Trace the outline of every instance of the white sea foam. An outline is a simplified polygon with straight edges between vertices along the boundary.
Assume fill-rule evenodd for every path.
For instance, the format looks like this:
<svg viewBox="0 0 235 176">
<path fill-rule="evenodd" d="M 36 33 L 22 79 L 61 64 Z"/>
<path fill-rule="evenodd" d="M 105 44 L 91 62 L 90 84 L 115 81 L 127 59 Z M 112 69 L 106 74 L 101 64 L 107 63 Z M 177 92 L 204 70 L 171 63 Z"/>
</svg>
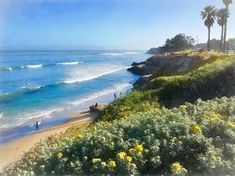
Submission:
<svg viewBox="0 0 235 176">
<path fill-rule="evenodd" d="M 28 69 L 32 68 L 32 69 L 36 68 L 40 68 L 44 65 L 42 64 L 34 64 L 36 65 L 31 65 L 21 66 L 20 68 L 24 69 L 25 68 L 30 68 Z"/>
<path fill-rule="evenodd" d="M 114 56 L 129 55 L 133 55 L 144 54 L 141 52 L 108 52 L 106 53 L 100 53 L 99 55 L 110 56 Z"/>
<path fill-rule="evenodd" d="M 51 118 L 54 112 L 55 113 L 60 112 L 64 110 L 64 108 L 51 108 L 53 109 L 43 110 L 39 111 L 25 114 L 22 114 L 21 117 L 17 118 L 19 119 L 22 120 L 26 121 L 24 120 L 41 119 L 39 120 L 44 119 Z"/>
<path fill-rule="evenodd" d="M 58 113 L 64 110 L 65 110 L 65 108 L 61 108 L 57 107 L 59 108 L 54 108 L 46 110 L 38 110 L 37 112 L 25 113 L 20 113 L 17 118 L 13 117 L 1 118 L 7 121 L 13 118 L 14 118 L 14 123 L 10 123 L 8 122 L 3 125 L 0 126 L 0 130 L 2 130 L 14 127 L 18 127 L 22 125 L 27 124 L 27 125 L 35 122 L 36 121 L 40 121 L 45 119 L 52 118 L 54 113 Z"/>
<path fill-rule="evenodd" d="M 98 78 L 99 77 L 109 74 L 125 69 L 129 68 L 130 67 L 126 67 L 114 65 L 97 65 L 95 68 L 93 65 L 93 68 L 88 68 L 85 70 L 78 70 L 74 72 L 71 73 L 71 77 L 63 82 L 63 83 L 68 84 L 72 84 L 74 83 L 86 81 Z"/>
<path fill-rule="evenodd" d="M 13 127 L 18 127 L 23 125 L 27 125 L 31 126 L 35 121 L 42 121 L 46 119 L 52 118 L 56 116 L 56 113 L 60 113 L 68 110 L 71 109 L 71 106 L 78 106 L 82 104 L 86 103 L 90 101 L 101 97 L 107 95 L 115 93 L 119 93 L 121 91 L 126 88 L 131 87 L 131 84 L 127 83 L 123 83 L 103 90 L 89 95 L 79 100 L 74 101 L 66 103 L 68 105 L 67 106 L 47 109 L 45 110 L 39 110 L 35 112 L 23 113 L 21 113 L 16 116 L 18 116 L 17 118 L 13 117 L 3 118 L 0 120 L 5 120 L 9 121 L 10 119 L 14 118 L 14 123 L 7 122 L 0 126 L 0 130 L 6 130 Z M 2 112 L 0 115 L 3 117 L 4 116 Z"/>
<path fill-rule="evenodd" d="M 33 90 L 37 90 L 43 87 L 39 86 L 32 86 L 29 85 L 21 87 L 24 89 Z"/>
<path fill-rule="evenodd" d="M 66 62 L 58 63 L 55 65 L 74 65 L 82 63 L 80 61 L 76 61 L 74 62 Z"/>
<path fill-rule="evenodd" d="M 91 100 L 96 99 L 103 96 L 110 94 L 116 93 L 121 91 L 126 88 L 131 86 L 131 84 L 127 83 L 122 83 L 124 84 L 120 84 L 113 87 L 108 88 L 99 92 L 97 92 L 88 96 L 77 101 L 70 102 L 69 104 L 76 105 L 76 106 L 87 102 Z"/>
<path fill-rule="evenodd" d="M 9 128 L 21 126 L 27 124 L 25 125 L 30 125 L 34 123 L 36 121 L 40 121 L 54 117 L 55 117 L 55 114 L 58 113 L 68 110 L 71 108 L 71 104 L 73 106 L 77 106 L 85 103 L 90 101 L 101 97 L 107 95 L 120 92 L 121 91 L 126 88 L 131 87 L 131 84 L 127 83 L 124 83 L 117 85 L 103 90 L 89 95 L 79 100 L 74 101 L 70 102 L 67 103 L 67 106 L 62 107 L 52 108 L 45 110 L 38 110 L 37 112 L 23 113 L 18 114 L 18 118 L 17 116 L 16 120 L 14 116 L 14 124 L 12 123 L 8 123 L 4 125 L 1 125 L 0 130 L 4 130 Z M 2 118 L 8 120 L 13 118 L 9 117 L 7 118 Z"/>
<path fill-rule="evenodd" d="M 12 68 L 10 67 L 8 67 L 7 70 L 12 71 Z"/>
</svg>

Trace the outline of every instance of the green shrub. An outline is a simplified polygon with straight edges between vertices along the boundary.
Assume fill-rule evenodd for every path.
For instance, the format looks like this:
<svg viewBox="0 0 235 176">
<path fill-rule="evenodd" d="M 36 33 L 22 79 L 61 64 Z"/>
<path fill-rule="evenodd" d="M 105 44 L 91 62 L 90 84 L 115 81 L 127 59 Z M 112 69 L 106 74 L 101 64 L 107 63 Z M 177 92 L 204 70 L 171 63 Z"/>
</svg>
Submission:
<svg viewBox="0 0 235 176">
<path fill-rule="evenodd" d="M 51 148 L 44 144 L 40 149 L 40 154 L 35 157 L 20 161 L 12 168 L 5 169 L 4 175 L 15 175 L 19 174 L 24 175 L 99 175 L 137 175 L 141 174 L 162 175 L 233 175 L 235 170 L 235 163 L 234 159 L 235 153 L 234 147 L 235 143 L 235 97 L 229 98 L 216 99 L 209 101 L 203 101 L 199 100 L 194 104 L 187 103 L 171 110 L 165 108 L 161 109 L 151 108 L 145 112 L 133 114 L 129 118 L 116 120 L 109 122 L 98 122 L 88 127 L 77 139 L 71 140 L 71 135 L 68 140 L 63 139 L 59 145 Z M 37 153 L 37 147 L 31 150 Z M 29 153 L 24 157 L 28 157 L 31 153 Z"/>
<path fill-rule="evenodd" d="M 107 106 L 98 116 L 95 121 L 111 121 L 115 119 L 126 118 L 132 114 L 138 112 L 142 112 L 154 107 L 157 108 L 159 107 L 156 96 L 154 95 L 154 91 L 148 91 L 142 92 L 138 91 L 134 91 L 132 92 L 131 92 L 125 96 L 119 98 L 115 101 Z"/>
<path fill-rule="evenodd" d="M 185 75 L 157 77 L 157 78 L 150 80 L 148 88 L 151 89 L 155 89 L 157 92 L 156 96 L 161 104 L 168 107 L 172 107 L 177 106 L 186 102 L 193 102 L 200 98 L 204 100 L 213 99 L 211 98 L 226 96 L 233 96 L 235 89 L 235 84 L 233 80 L 235 79 L 235 57 L 234 56 L 230 57 L 221 57 L 217 58 L 214 62 L 206 64 L 191 72 Z"/>
</svg>

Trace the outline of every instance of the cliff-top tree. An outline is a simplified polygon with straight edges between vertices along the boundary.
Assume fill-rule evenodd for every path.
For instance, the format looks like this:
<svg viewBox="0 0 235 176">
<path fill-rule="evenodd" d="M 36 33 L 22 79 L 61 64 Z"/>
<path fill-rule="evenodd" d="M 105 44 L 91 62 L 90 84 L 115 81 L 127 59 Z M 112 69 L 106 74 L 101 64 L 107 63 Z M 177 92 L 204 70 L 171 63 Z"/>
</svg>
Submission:
<svg viewBox="0 0 235 176">
<path fill-rule="evenodd" d="M 225 9 L 219 9 L 217 12 L 216 17 L 217 15 L 217 21 L 219 25 L 221 28 L 221 33 L 220 46 L 220 50 L 221 52 L 224 48 L 224 28 L 227 21 L 227 19 L 229 15 L 227 10 Z"/>
<path fill-rule="evenodd" d="M 204 19 L 204 24 L 208 29 L 208 39 L 207 46 L 209 52 L 210 50 L 210 42 L 211 28 L 213 25 L 215 21 L 216 15 L 216 10 L 214 6 L 208 6 L 204 8 L 202 12 L 201 10 L 201 14 L 203 21 Z"/>
<path fill-rule="evenodd" d="M 227 30 L 227 23 L 228 19 L 227 21 L 228 17 L 227 17 L 224 29 L 224 52 L 226 49 L 226 44 Z M 223 2 L 225 5 L 227 13 L 229 13 L 229 5 L 232 4 L 232 0 L 223 0 Z"/>
<path fill-rule="evenodd" d="M 187 36 L 184 34 L 179 34 L 170 39 L 167 39 L 164 46 L 160 48 L 162 49 L 160 50 L 163 50 L 163 52 L 170 52 L 179 51 L 187 49 L 192 48 L 195 42 L 194 38 L 190 37 L 192 36 Z"/>
</svg>

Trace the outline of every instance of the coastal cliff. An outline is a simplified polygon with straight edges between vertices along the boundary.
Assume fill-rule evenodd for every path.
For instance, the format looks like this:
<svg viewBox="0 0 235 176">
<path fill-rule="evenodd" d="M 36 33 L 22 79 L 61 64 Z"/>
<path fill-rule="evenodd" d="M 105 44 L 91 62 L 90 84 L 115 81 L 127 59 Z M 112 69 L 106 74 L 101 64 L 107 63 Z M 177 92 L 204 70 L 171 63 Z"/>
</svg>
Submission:
<svg viewBox="0 0 235 176">
<path fill-rule="evenodd" d="M 156 77 L 165 76 L 177 75 L 186 73 L 191 70 L 203 64 L 204 63 L 203 59 L 197 56 L 191 56 L 176 54 L 171 54 L 167 55 L 155 55 L 146 60 L 146 61 L 138 63 L 133 63 L 131 68 L 127 70 L 142 77 L 135 83 L 135 87 L 140 89 L 142 90 L 146 88 L 147 87 L 147 83 L 152 79 Z"/>
<path fill-rule="evenodd" d="M 169 107 L 177 106 L 185 102 L 193 102 L 200 98 L 204 100 L 213 99 L 211 98 L 227 96 L 227 97 L 234 96 L 235 92 L 235 60 L 234 56 L 228 56 L 215 53 L 206 54 L 194 53 L 180 53 L 176 54 L 162 55 L 157 55 L 150 58 L 147 61 L 139 63 L 134 63 L 132 67 L 127 69 L 133 73 L 141 76 L 134 85 L 135 89 L 140 90 L 155 90 L 157 93 L 158 101 L 163 105 Z"/>
</svg>

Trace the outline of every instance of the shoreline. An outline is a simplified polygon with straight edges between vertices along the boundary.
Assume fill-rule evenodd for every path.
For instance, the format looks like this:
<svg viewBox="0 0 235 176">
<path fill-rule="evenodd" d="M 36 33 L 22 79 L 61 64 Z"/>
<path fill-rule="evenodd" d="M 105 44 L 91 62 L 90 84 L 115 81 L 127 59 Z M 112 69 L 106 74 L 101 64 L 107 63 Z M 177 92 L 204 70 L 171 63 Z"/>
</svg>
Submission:
<svg viewBox="0 0 235 176">
<path fill-rule="evenodd" d="M 60 115 L 55 118 L 51 118 L 52 121 L 45 121 L 48 123 L 43 123 L 43 127 L 38 131 L 34 131 L 35 127 L 32 128 L 32 124 L 29 130 L 24 127 L 20 130 L 16 128 L 15 131 L 9 131 L 12 133 L 8 134 L 9 139 L 0 143 L 0 173 L 3 168 L 9 164 L 14 162 L 18 160 L 22 157 L 24 153 L 28 151 L 38 142 L 46 137 L 54 134 L 58 134 L 63 133 L 70 127 L 77 125 L 83 129 L 87 127 L 95 118 L 99 114 L 96 112 L 91 112 L 88 107 L 96 102 L 97 102 L 101 105 L 105 105 L 109 104 L 114 100 L 113 95 L 115 93 L 120 96 L 120 92 L 124 93 L 123 95 L 128 91 L 133 88 L 133 85 L 129 83 L 128 85 L 119 89 L 111 91 L 106 94 L 102 94 L 91 99 L 85 101 L 75 108 L 75 106 L 67 112 L 67 111 Z"/>
<path fill-rule="evenodd" d="M 81 128 L 84 128 L 88 126 L 95 118 L 95 117 L 99 114 L 95 112 L 91 112 L 88 110 L 84 110 L 77 113 L 70 115 L 69 119 L 66 123 L 59 125 L 46 129 L 40 130 L 31 134 L 9 141 L 8 143 L 0 144 L 0 172 L 3 168 L 3 167 L 21 158 L 25 152 L 26 152 L 38 142 L 46 137 L 51 135 L 63 133 L 70 127 L 77 125 L 81 126 Z"/>
<path fill-rule="evenodd" d="M 78 104 L 72 104 L 67 108 L 65 108 L 65 110 L 53 113 L 50 118 L 35 119 L 28 121 L 27 121 L 23 124 L 19 126 L 4 129 L 0 130 L 0 145 L 4 145 L 4 144 L 23 137 L 31 134 L 35 133 L 35 127 L 33 124 L 37 121 L 41 123 L 39 127 L 41 128 L 39 129 L 49 129 L 54 127 L 55 126 L 62 125 L 66 123 L 70 120 L 69 116 L 72 114 L 76 114 L 77 112 L 81 112 L 88 108 L 88 107 L 96 102 L 100 104 L 108 104 L 112 102 L 114 100 L 113 95 L 115 92 L 118 96 L 120 92 L 124 92 L 124 93 L 130 89 L 132 89 L 133 85 L 129 83 L 125 83 L 125 86 L 119 87 L 117 88 L 119 89 L 111 89 L 107 92 L 103 93 L 102 90 L 97 93 L 89 95 L 87 99 L 82 99 L 82 102 Z"/>
</svg>

